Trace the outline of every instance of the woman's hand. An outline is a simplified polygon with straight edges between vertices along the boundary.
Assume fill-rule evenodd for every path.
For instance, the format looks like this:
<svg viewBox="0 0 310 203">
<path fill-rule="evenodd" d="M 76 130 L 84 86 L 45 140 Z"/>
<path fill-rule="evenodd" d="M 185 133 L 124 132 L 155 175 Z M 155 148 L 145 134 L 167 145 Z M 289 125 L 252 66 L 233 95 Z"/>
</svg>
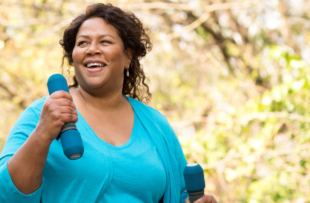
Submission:
<svg viewBox="0 0 310 203">
<path fill-rule="evenodd" d="M 213 196 L 211 195 L 205 195 L 203 196 L 194 202 L 195 203 L 217 203 L 217 202 Z M 191 203 L 188 197 L 185 202 L 186 203 Z"/>
<path fill-rule="evenodd" d="M 79 119 L 76 110 L 76 108 L 73 102 L 72 96 L 68 92 L 62 91 L 56 91 L 47 98 L 43 106 L 39 121 L 37 126 L 36 131 L 39 131 L 42 139 L 48 141 L 52 141 L 57 137 L 61 130 L 62 126 L 66 123 L 71 122 L 75 122 Z"/>
<path fill-rule="evenodd" d="M 77 113 L 71 96 L 68 92 L 62 91 L 56 91 L 52 95 L 46 99 L 42 109 L 39 121 L 34 131 L 30 135 L 25 142 L 10 159 L 7 166 L 11 178 L 16 188 L 22 193 L 27 195 L 32 193 L 38 189 L 42 183 L 43 179 L 43 172 L 51 142 L 57 137 L 63 125 L 68 122 L 77 122 Z"/>
</svg>

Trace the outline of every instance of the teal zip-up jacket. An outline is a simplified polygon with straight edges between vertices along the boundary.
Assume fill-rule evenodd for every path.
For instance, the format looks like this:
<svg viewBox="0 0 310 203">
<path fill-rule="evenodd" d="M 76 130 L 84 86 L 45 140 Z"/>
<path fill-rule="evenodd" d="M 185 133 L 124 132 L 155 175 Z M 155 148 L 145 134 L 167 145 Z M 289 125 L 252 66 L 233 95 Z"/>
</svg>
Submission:
<svg viewBox="0 0 310 203">
<path fill-rule="evenodd" d="M 43 174 L 43 183 L 34 193 L 27 195 L 20 192 L 14 185 L 8 172 L 7 165 L 8 161 L 27 139 L 38 123 L 45 97 L 32 104 L 23 112 L 11 131 L 0 157 L 0 202 L 17 203 L 39 203 L 72 202 L 76 203 L 95 202 L 99 201 L 102 196 L 108 188 L 111 182 L 113 173 L 113 168 L 109 154 L 100 153 L 92 138 L 87 136 L 82 136 L 85 151 L 82 158 L 78 160 L 70 161 L 63 155 L 63 151 L 59 141 L 55 140 L 51 144 L 48 157 L 45 166 Z M 146 131 L 156 148 L 166 171 L 166 186 L 163 203 L 183 203 L 188 196 L 185 192 L 185 187 L 183 171 L 187 163 L 176 135 L 165 117 L 156 110 L 132 98 L 128 97 L 127 98 Z M 81 132 L 86 131 L 86 128 L 80 120 L 76 123 L 77 129 Z M 78 114 L 79 118 L 82 115 Z"/>
</svg>

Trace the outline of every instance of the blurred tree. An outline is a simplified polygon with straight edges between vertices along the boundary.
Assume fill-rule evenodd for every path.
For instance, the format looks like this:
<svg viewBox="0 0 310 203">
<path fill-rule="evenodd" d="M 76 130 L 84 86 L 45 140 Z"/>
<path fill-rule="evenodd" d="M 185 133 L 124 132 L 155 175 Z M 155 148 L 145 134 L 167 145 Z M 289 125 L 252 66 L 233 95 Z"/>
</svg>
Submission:
<svg viewBox="0 0 310 203">
<path fill-rule="evenodd" d="M 214 194 L 219 202 L 299 202 L 310 202 L 309 162 L 310 114 L 308 110 L 309 90 L 310 18 L 308 13 L 310 2 L 302 0 L 237 1 L 215 0 L 188 0 L 150 1 L 117 0 L 109 2 L 126 10 L 134 12 L 150 29 L 154 47 L 143 61 L 144 67 L 151 79 L 151 87 L 153 98 L 150 104 L 167 116 L 178 134 L 188 161 L 200 163 L 205 170 L 206 183 L 206 193 Z M 92 0 L 75 1 L 71 0 L 23 0 L 0 0 L 0 152 L 9 131 L 23 109 L 40 97 L 47 96 L 46 82 L 49 75 L 56 72 L 62 72 L 60 68 L 62 51 L 58 42 L 64 30 L 75 16 L 83 12 L 87 6 L 96 2 Z M 65 66 L 63 73 L 70 80 L 73 73 L 72 67 Z"/>
</svg>

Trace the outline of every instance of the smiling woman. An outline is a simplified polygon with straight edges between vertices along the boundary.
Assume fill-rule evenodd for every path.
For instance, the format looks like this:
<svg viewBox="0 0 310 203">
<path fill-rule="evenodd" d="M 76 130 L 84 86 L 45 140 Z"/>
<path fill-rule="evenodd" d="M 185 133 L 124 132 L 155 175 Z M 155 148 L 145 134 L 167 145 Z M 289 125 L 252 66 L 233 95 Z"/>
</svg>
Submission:
<svg viewBox="0 0 310 203">
<path fill-rule="evenodd" d="M 64 33 L 63 39 L 60 42 L 65 52 L 63 59 L 67 59 L 69 65 L 74 65 L 73 57 L 73 53 L 76 48 L 76 44 L 78 40 L 83 39 L 78 43 L 83 43 L 79 47 L 86 49 L 90 45 L 87 45 L 90 41 L 91 36 L 86 35 L 79 33 L 81 25 L 90 27 L 91 30 L 84 30 L 84 32 L 94 35 L 93 30 L 97 30 L 94 24 L 100 24 L 100 19 L 105 25 L 106 31 L 112 34 L 102 33 L 97 36 L 102 46 L 112 44 L 111 40 L 117 41 L 119 46 L 122 45 L 123 52 L 130 60 L 124 70 L 124 76 L 130 75 L 130 77 L 124 77 L 122 93 L 136 99 L 148 101 L 151 97 L 148 86 L 146 82 L 147 79 L 139 61 L 152 49 L 152 44 L 148 35 L 147 34 L 148 29 L 143 27 L 143 25 L 140 21 L 134 14 L 129 12 L 127 13 L 118 8 L 111 5 L 96 4 L 87 8 L 86 13 L 79 16 L 74 20 Z M 74 75 L 74 84 L 69 87 L 77 87 L 79 83 Z M 98 19 L 87 23 L 88 19 L 96 18 Z M 110 49 L 109 47 L 104 50 Z"/>
<path fill-rule="evenodd" d="M 70 92 L 56 91 L 48 97 L 34 102 L 23 112 L 11 131 L 0 157 L 0 198 L 0 202 L 48 203 L 61 202 L 101 202 L 112 203 L 116 202 L 139 203 L 143 202 L 154 203 L 162 202 L 171 203 L 188 202 L 184 181 L 183 171 L 187 163 L 177 137 L 165 117 L 157 111 L 142 103 L 143 99 L 150 99 L 149 87 L 145 82 L 145 75 L 139 61 L 152 47 L 148 36 L 140 21 L 131 13 L 127 13 L 109 4 L 96 4 L 87 8 L 86 13 L 77 17 L 66 30 L 60 44 L 64 47 L 63 63 L 66 59 L 75 69 L 74 83 Z M 62 152 L 61 142 L 55 139 L 61 131 L 63 125 L 69 122 L 76 122 L 76 128 L 80 132 L 84 146 L 84 154 L 80 159 L 74 160 L 67 159 Z M 216 203 L 212 196 L 206 195 L 197 202 Z"/>
</svg>

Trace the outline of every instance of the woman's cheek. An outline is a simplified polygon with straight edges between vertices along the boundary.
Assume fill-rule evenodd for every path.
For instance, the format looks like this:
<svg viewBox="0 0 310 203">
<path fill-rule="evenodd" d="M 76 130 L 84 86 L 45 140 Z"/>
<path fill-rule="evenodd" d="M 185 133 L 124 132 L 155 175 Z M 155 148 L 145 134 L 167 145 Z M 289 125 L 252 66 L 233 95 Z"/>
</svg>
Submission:
<svg viewBox="0 0 310 203">
<path fill-rule="evenodd" d="M 106 48 L 106 56 L 110 58 L 109 59 L 113 61 L 118 60 L 124 56 L 122 56 L 123 52 L 122 54 L 122 50 L 121 48 L 117 46 L 118 47 L 114 46 L 110 46 L 107 50 Z"/>
<path fill-rule="evenodd" d="M 72 58 L 74 66 L 78 65 L 76 63 L 77 55 L 76 57 L 77 53 L 76 55 L 76 50 L 74 47 L 72 54 Z"/>
</svg>

